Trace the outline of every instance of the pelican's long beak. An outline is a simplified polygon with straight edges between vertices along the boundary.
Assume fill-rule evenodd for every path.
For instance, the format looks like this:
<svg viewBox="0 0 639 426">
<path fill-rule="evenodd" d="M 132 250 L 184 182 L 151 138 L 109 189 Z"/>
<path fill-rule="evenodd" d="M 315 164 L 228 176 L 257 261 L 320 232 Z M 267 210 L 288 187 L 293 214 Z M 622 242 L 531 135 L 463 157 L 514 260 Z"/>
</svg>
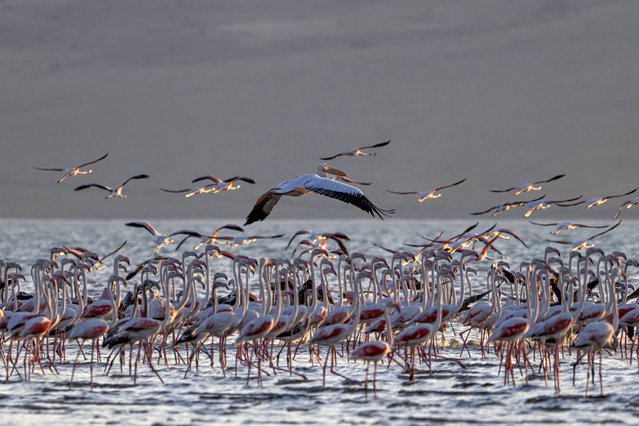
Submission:
<svg viewBox="0 0 639 426">
<path fill-rule="evenodd" d="M 324 167 L 324 171 L 327 173 L 342 177 L 348 177 L 348 175 L 344 172 L 340 170 L 327 165 Z"/>
</svg>

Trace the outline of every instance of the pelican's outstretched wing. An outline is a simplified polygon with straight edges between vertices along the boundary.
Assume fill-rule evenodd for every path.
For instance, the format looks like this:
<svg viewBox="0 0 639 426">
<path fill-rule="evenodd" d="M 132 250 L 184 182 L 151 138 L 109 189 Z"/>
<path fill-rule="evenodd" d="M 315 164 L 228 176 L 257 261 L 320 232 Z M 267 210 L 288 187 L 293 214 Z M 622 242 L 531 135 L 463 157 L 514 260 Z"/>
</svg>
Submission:
<svg viewBox="0 0 639 426">
<path fill-rule="evenodd" d="M 91 165 L 103 160 L 104 159 L 108 156 L 108 153 L 106 153 L 106 154 L 95 160 L 85 163 L 79 165 L 75 168 L 79 168 L 77 169 Z"/>
<path fill-rule="evenodd" d="M 280 199 L 282 195 L 276 194 L 269 190 L 258 198 L 253 208 L 249 214 L 246 219 L 245 226 L 257 221 L 261 221 L 265 219 L 271 212 L 274 207 Z"/>
<path fill-rule="evenodd" d="M 452 187 L 459 185 L 467 180 L 467 178 L 464 178 L 464 179 L 448 185 L 436 188 L 435 189 L 436 191 L 440 191 L 440 190 Z"/>
<path fill-rule="evenodd" d="M 377 215 L 381 220 L 385 216 L 389 216 L 395 212 L 393 209 L 382 209 L 375 205 L 364 195 L 362 191 L 355 187 L 344 183 L 329 179 L 317 176 L 304 183 L 304 188 L 310 191 L 351 204 L 363 210 L 373 216 Z"/>
<path fill-rule="evenodd" d="M 159 236 L 161 235 L 153 226 L 148 223 L 144 222 L 129 222 L 124 225 L 131 227 L 134 227 L 146 229 L 148 232 L 155 236 Z"/>
</svg>

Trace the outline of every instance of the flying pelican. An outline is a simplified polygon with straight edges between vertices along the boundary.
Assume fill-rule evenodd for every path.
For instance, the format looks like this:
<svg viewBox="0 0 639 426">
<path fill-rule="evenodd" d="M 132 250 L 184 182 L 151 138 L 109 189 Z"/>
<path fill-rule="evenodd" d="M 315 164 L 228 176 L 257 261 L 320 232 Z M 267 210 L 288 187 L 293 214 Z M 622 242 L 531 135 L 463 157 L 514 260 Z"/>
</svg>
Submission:
<svg viewBox="0 0 639 426">
<path fill-rule="evenodd" d="M 530 217 L 534 212 L 538 210 L 542 210 L 550 208 L 554 204 L 563 207 L 568 207 L 572 204 L 561 204 L 564 203 L 569 202 L 577 200 L 583 196 L 581 195 L 579 196 L 564 200 L 549 201 L 541 200 L 537 201 L 529 202 L 524 205 L 528 210 L 523 214 L 524 219 Z"/>
<path fill-rule="evenodd" d="M 374 156 L 377 154 L 374 152 L 363 152 L 363 150 L 368 149 L 372 149 L 382 147 L 387 145 L 392 141 L 390 140 L 383 142 L 374 145 L 357 147 L 350 150 L 339 153 L 328 157 L 323 157 L 319 159 L 324 160 L 331 160 L 339 157 L 346 156 Z"/>
<path fill-rule="evenodd" d="M 571 222 L 545 223 L 540 223 L 532 221 L 528 221 L 533 225 L 547 227 L 552 226 L 556 226 L 556 228 L 550 232 L 553 235 L 559 235 L 561 232 L 573 230 L 579 228 L 587 228 L 602 229 L 607 228 L 607 225 L 596 226 L 577 223 Z"/>
<path fill-rule="evenodd" d="M 622 204 L 617 211 L 615 215 L 615 219 L 617 219 L 620 217 L 621 213 L 624 208 L 627 209 L 631 208 L 631 207 L 639 205 L 639 197 L 636 197 L 623 203 Z"/>
<path fill-rule="evenodd" d="M 546 196 L 545 194 L 537 198 L 527 201 L 521 201 L 502 203 L 496 206 L 494 206 L 484 211 L 471 213 L 469 214 L 474 215 L 480 215 L 491 212 L 490 216 L 493 217 L 502 212 L 504 212 L 514 208 L 521 207 L 529 203 L 536 202 L 542 200 Z"/>
<path fill-rule="evenodd" d="M 153 226 L 148 223 L 144 222 L 129 222 L 124 225 L 131 227 L 142 228 L 146 230 L 155 237 L 154 242 L 156 245 L 155 253 L 156 251 L 156 255 L 162 247 L 175 243 L 171 237 L 178 235 L 189 235 L 197 237 L 201 234 L 193 231 L 187 230 L 183 230 L 177 231 L 167 235 L 160 234 Z"/>
<path fill-rule="evenodd" d="M 301 196 L 312 192 L 339 200 L 357 207 L 374 216 L 377 215 L 380 219 L 394 213 L 394 210 L 381 209 L 375 205 L 356 187 L 328 178 L 327 173 L 343 177 L 347 174 L 324 163 L 318 163 L 316 172 L 303 175 L 282 182 L 259 197 L 255 205 L 247 217 L 245 225 L 265 219 L 269 215 L 276 204 L 282 196 Z"/>
<path fill-rule="evenodd" d="M 126 199 L 127 195 L 123 194 L 124 186 L 128 184 L 132 180 L 144 179 L 148 179 L 150 177 L 145 174 L 140 174 L 131 177 L 126 180 L 118 187 L 114 188 L 104 185 L 94 183 L 90 184 L 81 185 L 75 188 L 74 191 L 80 191 L 88 188 L 95 187 L 109 192 L 105 199 L 113 198 L 117 198 Z"/>
<path fill-rule="evenodd" d="M 547 183 L 563 178 L 566 174 L 561 174 L 546 180 L 542 180 L 530 183 L 526 183 L 516 186 L 511 187 L 506 189 L 498 190 L 490 190 L 490 192 L 498 193 L 509 192 L 515 190 L 517 191 L 512 195 L 517 196 L 523 193 L 531 191 L 538 191 L 543 188 L 539 185 L 543 183 Z"/>
<path fill-rule="evenodd" d="M 108 153 L 101 157 L 96 160 L 81 164 L 77 166 L 68 168 L 45 168 L 33 167 L 34 169 L 44 171 L 49 171 L 64 172 L 64 174 L 57 182 L 58 184 L 61 183 L 70 177 L 78 175 L 92 174 L 93 172 L 91 169 L 87 170 L 80 170 L 87 166 L 95 164 L 100 161 L 104 159 L 108 156 Z"/>
<path fill-rule="evenodd" d="M 211 192 L 214 194 L 224 191 L 230 191 L 235 190 L 240 188 L 240 185 L 232 185 L 237 181 L 241 181 L 246 182 L 251 184 L 255 184 L 255 182 L 252 178 L 241 176 L 235 176 L 229 179 L 223 180 L 213 175 L 206 175 L 193 179 L 191 183 L 194 183 L 205 180 L 211 180 L 213 183 Z"/>
<path fill-rule="evenodd" d="M 466 181 L 468 179 L 464 177 L 464 179 L 448 185 L 439 187 L 427 192 L 412 191 L 406 192 L 387 190 L 386 191 L 390 193 L 404 195 L 413 194 L 418 195 L 418 202 L 422 203 L 427 200 L 439 198 L 443 195 L 438 191 L 448 188 L 456 186 Z"/>
<path fill-rule="evenodd" d="M 570 251 L 576 251 L 591 248 L 595 245 L 589 242 L 594 239 L 611 231 L 616 228 L 620 225 L 622 221 L 618 221 L 617 223 L 611 226 L 606 230 L 591 236 L 585 239 L 577 241 L 560 240 L 556 240 L 548 239 L 538 236 L 541 240 L 553 243 L 567 245 L 571 245 L 572 247 Z"/>
<path fill-rule="evenodd" d="M 636 192 L 639 188 L 637 187 L 632 190 L 622 194 L 608 196 L 596 197 L 590 199 L 586 201 L 581 201 L 576 203 L 564 205 L 566 207 L 580 205 L 586 203 L 585 209 L 587 210 L 591 208 L 605 204 L 608 200 L 614 198 L 618 198 L 630 195 Z"/>
</svg>

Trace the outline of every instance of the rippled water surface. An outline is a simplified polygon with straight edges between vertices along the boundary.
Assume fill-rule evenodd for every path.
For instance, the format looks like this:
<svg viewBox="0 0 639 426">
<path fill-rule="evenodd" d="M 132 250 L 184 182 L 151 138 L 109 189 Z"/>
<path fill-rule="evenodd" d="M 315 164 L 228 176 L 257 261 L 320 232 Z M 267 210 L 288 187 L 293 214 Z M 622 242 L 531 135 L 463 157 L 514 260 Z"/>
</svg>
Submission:
<svg viewBox="0 0 639 426">
<path fill-rule="evenodd" d="M 572 355 L 561 360 L 562 392 L 558 397 L 540 374 L 529 377 L 529 384 L 516 372 L 517 386 L 503 386 L 503 376 L 498 376 L 500 360 L 492 352 L 483 360 L 478 347 L 470 346 L 471 357 L 450 346 L 441 353 L 443 357 L 459 359 L 460 363 L 442 359 L 434 360 L 432 376 L 426 369 L 418 371 L 416 382 L 412 385 L 398 364 L 378 367 L 378 399 L 366 398 L 362 387 L 330 374 L 326 386 L 322 387 L 321 369 L 310 365 L 306 348 L 302 347 L 295 361 L 295 371 L 307 378 L 268 369 L 263 388 L 246 384 L 246 368 L 241 366 L 234 377 L 233 352 L 229 353 L 229 367 L 225 378 L 217 365 L 212 370 L 203 354 L 199 369 L 184 379 L 184 365 L 159 366 L 158 370 L 166 384 L 162 385 L 146 366 L 140 367 L 141 378 L 135 386 L 125 367 L 122 373 L 116 365 L 112 376 L 102 374 L 104 364 L 98 365 L 94 388 L 89 387 L 89 363 L 80 364 L 73 384 L 69 382 L 71 372 L 70 361 L 58 367 L 59 375 L 52 374 L 45 366 L 45 374 L 34 372 L 31 383 L 18 381 L 15 374 L 9 382 L 0 381 L 0 424 L 190 424 L 215 423 L 314 424 L 319 423 L 386 424 L 426 422 L 477 423 L 515 423 L 603 422 L 636 424 L 639 420 L 639 376 L 636 363 L 631 366 L 616 353 L 604 355 L 605 397 L 583 397 L 586 371 L 582 365 L 577 368 L 576 383 L 572 385 Z M 123 227 L 123 221 L 84 222 L 1 220 L 0 225 L 0 257 L 29 265 L 37 258 L 48 256 L 51 245 L 87 246 L 102 254 L 127 239 L 125 252 L 135 263 L 152 255 L 153 246 L 149 235 L 142 231 Z M 422 241 L 420 236 L 433 236 L 442 229 L 449 235 L 462 230 L 471 223 L 463 221 L 394 221 L 383 222 L 361 221 L 275 221 L 254 226 L 250 232 L 263 235 L 285 232 L 288 238 L 296 229 L 304 228 L 316 231 L 341 231 L 350 235 L 350 250 L 381 255 L 382 251 L 371 244 L 375 242 L 394 248 Z M 502 241 L 499 246 L 514 265 L 543 253 L 544 244 L 535 235 L 546 231 L 520 222 L 501 222 L 502 226 L 517 230 L 529 243 L 530 249 L 511 241 Z M 632 256 L 637 252 L 636 223 L 628 221 L 597 244 L 605 250 L 620 249 Z M 256 257 L 284 255 L 284 239 L 264 241 L 254 246 L 238 248 L 234 251 Z M 193 222 L 159 221 L 154 224 L 162 233 L 189 227 L 204 232 L 227 222 Z M 343 358 L 339 360 L 338 371 L 354 379 L 363 380 L 366 364 L 350 362 Z M 97 294 L 105 285 L 108 270 L 90 276 L 91 294 Z M 485 285 L 485 274 L 480 273 L 473 283 L 475 289 Z M 75 344 L 69 344 L 68 358 L 75 356 Z M 447 341 L 455 343 L 456 337 L 448 328 Z M 493 223 L 485 222 L 478 229 L 486 228 Z M 591 232 L 581 232 L 574 236 L 588 236 Z M 453 323 L 453 329 L 459 332 L 459 324 Z M 599 395 L 596 387 L 591 394 Z"/>
</svg>

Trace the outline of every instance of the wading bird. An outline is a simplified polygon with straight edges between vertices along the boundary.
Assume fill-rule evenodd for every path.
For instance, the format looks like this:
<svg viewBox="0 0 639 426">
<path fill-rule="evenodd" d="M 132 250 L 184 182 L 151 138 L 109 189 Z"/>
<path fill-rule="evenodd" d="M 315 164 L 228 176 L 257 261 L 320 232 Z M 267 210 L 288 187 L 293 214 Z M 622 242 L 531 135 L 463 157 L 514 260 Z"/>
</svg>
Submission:
<svg viewBox="0 0 639 426">
<path fill-rule="evenodd" d="M 68 168 L 46 168 L 34 167 L 34 169 L 44 171 L 49 171 L 64 172 L 64 174 L 57 182 L 58 184 L 63 182 L 68 178 L 73 176 L 80 175 L 92 174 L 94 172 L 91 169 L 87 170 L 81 170 L 81 169 L 90 165 L 96 164 L 97 162 L 101 161 L 107 157 L 108 153 L 101 157 L 96 160 L 81 164 L 77 166 Z"/>
<path fill-rule="evenodd" d="M 123 192 L 124 186 L 128 184 L 131 180 L 147 179 L 150 177 L 145 174 L 140 174 L 131 177 L 126 180 L 118 187 L 114 188 L 104 185 L 94 183 L 90 184 L 81 185 L 75 188 L 74 191 L 80 191 L 88 188 L 95 187 L 110 192 L 104 199 L 114 198 L 118 198 L 125 199 L 128 197 Z"/>
<path fill-rule="evenodd" d="M 410 191 L 406 192 L 387 190 L 386 191 L 393 194 L 406 195 L 418 195 L 418 202 L 422 203 L 427 200 L 439 198 L 443 195 L 440 192 L 441 190 L 453 187 L 459 185 L 467 180 L 467 177 L 461 180 L 454 183 L 436 188 L 430 191 L 418 192 L 420 191 Z"/>
<path fill-rule="evenodd" d="M 331 167 L 324 163 L 318 163 L 316 172 L 303 175 L 282 182 L 259 197 L 254 207 L 247 217 L 245 225 L 258 221 L 264 220 L 269 214 L 282 196 L 301 196 L 312 192 L 339 200 L 357 207 L 374 216 L 376 215 L 381 219 L 394 213 L 394 210 L 388 210 L 382 209 L 373 204 L 357 187 L 333 180 L 327 177 L 327 173 L 342 177 L 348 175 L 340 170 Z"/>
</svg>

